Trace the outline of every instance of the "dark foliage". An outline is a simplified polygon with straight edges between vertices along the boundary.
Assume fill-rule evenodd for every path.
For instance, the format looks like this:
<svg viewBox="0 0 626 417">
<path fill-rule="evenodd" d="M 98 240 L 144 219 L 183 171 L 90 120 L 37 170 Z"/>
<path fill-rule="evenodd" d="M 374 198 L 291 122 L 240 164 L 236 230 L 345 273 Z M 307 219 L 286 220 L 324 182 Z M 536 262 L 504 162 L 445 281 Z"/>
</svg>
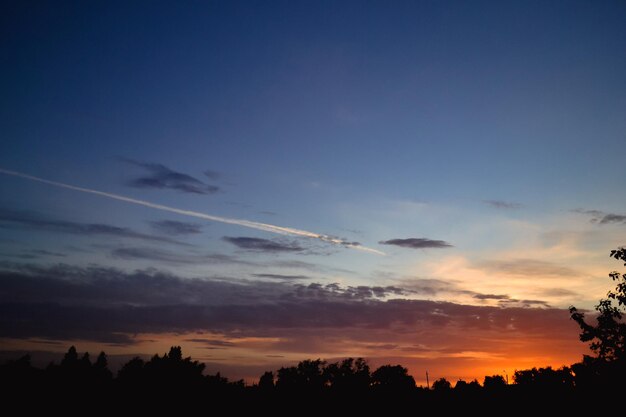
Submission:
<svg viewBox="0 0 626 417">
<path fill-rule="evenodd" d="M 612 280 L 617 283 L 615 289 L 607 293 L 607 297 L 599 301 L 595 308 L 597 312 L 595 325 L 588 323 L 585 319 L 585 314 L 578 311 L 574 306 L 570 307 L 571 318 L 581 327 L 580 341 L 588 342 L 595 356 L 585 355 L 581 363 L 572 366 L 580 385 L 592 387 L 623 385 L 623 380 L 626 373 L 626 323 L 623 318 L 626 313 L 626 275 L 613 270 L 609 275 Z M 626 248 L 612 249 L 610 256 L 626 263 Z"/>
</svg>

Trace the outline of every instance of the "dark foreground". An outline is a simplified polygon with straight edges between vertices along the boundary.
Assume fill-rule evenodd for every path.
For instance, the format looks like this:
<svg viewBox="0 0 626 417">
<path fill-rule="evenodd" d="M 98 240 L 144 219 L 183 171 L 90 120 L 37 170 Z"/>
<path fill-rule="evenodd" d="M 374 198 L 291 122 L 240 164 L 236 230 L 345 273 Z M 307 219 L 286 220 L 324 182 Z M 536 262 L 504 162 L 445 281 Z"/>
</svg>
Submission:
<svg viewBox="0 0 626 417">
<path fill-rule="evenodd" d="M 329 364 L 320 360 L 304 361 L 295 366 L 263 374 L 258 384 L 247 387 L 242 381 L 231 382 L 219 375 L 203 375 L 203 364 L 183 357 L 179 347 L 173 347 L 168 354 L 146 361 L 136 358 L 128 362 L 114 378 L 107 366 L 106 355 L 101 354 L 93 364 L 87 354 L 80 359 L 75 349 L 71 347 L 60 364 L 51 364 L 45 369 L 33 368 L 27 356 L 0 366 L 3 404 L 6 410 L 15 407 L 16 414 L 62 412 L 73 415 L 84 415 L 170 413 L 177 415 L 188 413 L 235 415 L 252 413 L 274 415 L 326 415 L 349 414 L 383 415 L 458 414 L 482 415 L 571 413 L 580 414 L 587 411 L 623 411 L 624 368 L 614 364 L 583 363 L 556 370 L 549 368 L 516 371 L 513 384 L 507 384 L 501 376 L 486 376 L 482 384 L 477 381 L 457 381 L 454 386 L 444 379 L 436 380 L 430 389 L 416 387 L 413 379 L 404 367 L 387 365 L 370 372 L 367 362 L 361 359 L 349 359 Z"/>
</svg>

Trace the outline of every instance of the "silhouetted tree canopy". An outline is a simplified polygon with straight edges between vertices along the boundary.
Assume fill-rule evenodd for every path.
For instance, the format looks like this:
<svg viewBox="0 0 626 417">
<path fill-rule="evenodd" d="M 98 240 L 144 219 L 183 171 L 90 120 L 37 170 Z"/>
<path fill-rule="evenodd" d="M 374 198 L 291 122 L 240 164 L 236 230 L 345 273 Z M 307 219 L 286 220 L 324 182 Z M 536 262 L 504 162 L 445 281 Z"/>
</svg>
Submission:
<svg viewBox="0 0 626 417">
<path fill-rule="evenodd" d="M 370 387 L 371 381 L 370 368 L 366 361 L 362 358 L 352 359 L 354 358 L 347 358 L 340 362 L 332 363 L 326 366 L 324 370 L 324 375 L 327 382 L 334 390 L 364 390 Z"/>
<path fill-rule="evenodd" d="M 265 390 L 265 391 L 274 389 L 275 387 L 274 373 L 270 371 L 266 371 L 260 378 L 259 380 L 259 384 L 258 385 L 260 389 Z"/>
<path fill-rule="evenodd" d="M 309 360 L 301 361 L 296 367 L 280 368 L 277 373 L 277 379 L 276 386 L 278 389 L 294 391 L 295 390 L 319 391 L 324 388 L 326 382 L 324 372 L 324 368 L 325 362 L 319 359 L 315 360 Z"/>
<path fill-rule="evenodd" d="M 447 391 L 451 390 L 451 383 L 445 378 L 439 378 L 433 382 L 432 388 L 436 391 L 446 392 Z"/>
<path fill-rule="evenodd" d="M 494 375 L 490 376 L 485 376 L 483 384 L 483 387 L 487 390 L 495 390 L 502 389 L 507 386 L 505 379 L 502 375 Z"/>
<path fill-rule="evenodd" d="M 517 385 L 525 387 L 534 387 L 540 389 L 557 389 L 570 388 L 574 386 L 574 376 L 571 369 L 568 367 L 563 367 L 555 370 L 550 367 L 544 368 L 535 368 L 524 370 L 514 371 L 513 380 Z"/>
<path fill-rule="evenodd" d="M 626 275 L 613 271 L 609 275 L 617 284 L 613 291 L 609 291 L 606 298 L 601 300 L 595 308 L 598 313 L 596 326 L 586 323 L 584 313 L 579 312 L 574 306 L 570 307 L 571 316 L 579 325 L 581 329 L 580 339 L 584 342 L 591 342 L 590 347 L 600 360 L 609 361 L 624 360 L 626 345 L 626 323 L 622 320 L 626 305 Z M 626 263 L 626 248 L 611 250 L 611 256 Z"/>
<path fill-rule="evenodd" d="M 610 384 L 623 386 L 625 384 L 624 377 L 626 370 L 626 324 L 622 316 L 626 313 L 626 274 L 621 274 L 615 270 L 608 275 L 617 284 L 614 290 L 608 292 L 606 298 L 600 300 L 595 309 L 597 313 L 595 325 L 589 324 L 585 319 L 585 314 L 579 311 L 571 305 L 570 310 L 571 318 L 581 327 L 580 340 L 584 342 L 590 342 L 590 347 L 596 356 L 584 355 L 582 363 L 573 365 L 572 368 L 580 385 Z M 610 256 L 626 263 L 626 248 L 612 249 Z"/>
<path fill-rule="evenodd" d="M 469 383 L 463 380 L 460 380 L 455 384 L 454 391 L 462 395 L 473 394 L 479 392 L 482 388 L 479 382 L 475 379 Z"/>
<path fill-rule="evenodd" d="M 410 390 L 415 388 L 415 381 L 413 377 L 408 374 L 408 369 L 399 365 L 383 365 L 372 373 L 372 382 L 373 386 L 382 388 L 388 390 L 393 390 L 398 392 Z"/>
</svg>

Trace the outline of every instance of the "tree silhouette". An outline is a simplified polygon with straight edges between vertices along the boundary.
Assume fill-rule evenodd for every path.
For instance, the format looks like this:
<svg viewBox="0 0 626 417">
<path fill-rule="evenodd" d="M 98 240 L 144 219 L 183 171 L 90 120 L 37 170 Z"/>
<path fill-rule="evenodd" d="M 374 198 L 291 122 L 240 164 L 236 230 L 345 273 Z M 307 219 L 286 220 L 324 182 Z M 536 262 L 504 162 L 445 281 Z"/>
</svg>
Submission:
<svg viewBox="0 0 626 417">
<path fill-rule="evenodd" d="M 525 388 L 533 388 L 541 390 L 557 390 L 568 389 L 574 387 L 574 376 L 571 369 L 568 367 L 563 367 L 555 370 L 550 367 L 544 368 L 535 368 L 524 370 L 515 371 L 513 378 L 516 385 Z"/>
<path fill-rule="evenodd" d="M 413 377 L 408 374 L 408 369 L 399 365 L 383 365 L 372 373 L 372 385 L 386 391 L 406 392 L 415 389 L 415 381 Z"/>
<path fill-rule="evenodd" d="M 498 390 L 503 389 L 507 385 L 505 380 L 502 375 L 494 375 L 490 376 L 485 376 L 483 383 L 483 388 L 486 390 Z"/>
<path fill-rule="evenodd" d="M 144 377 L 143 370 L 145 364 L 144 360 L 139 357 L 134 357 L 122 366 L 118 373 L 118 380 L 122 383 L 133 383 L 137 384 L 141 383 Z"/>
<path fill-rule="evenodd" d="M 513 378 L 515 385 L 508 387 L 502 375 L 485 376 L 483 387 L 475 380 L 468 382 L 459 380 L 453 390 L 448 379 L 440 378 L 435 381 L 431 390 L 417 388 L 407 369 L 399 365 L 384 365 L 372 372 L 364 358 L 349 358 L 328 364 L 320 359 L 302 361 L 295 366 L 281 368 L 275 373 L 268 371 L 261 376 L 258 386 L 246 386 L 243 380 L 230 382 L 218 372 L 214 375 L 203 375 L 204 365 L 183 356 L 180 346 L 173 346 L 168 353 L 154 356 L 147 362 L 136 356 L 121 367 L 115 380 L 111 377 L 105 352 L 101 352 L 93 364 L 87 352 L 82 357 L 72 345 L 59 365 L 51 364 L 45 371 L 32 367 L 28 356 L 0 365 L 0 383 L 6 398 L 19 394 L 48 399 L 60 406 L 69 406 L 84 411 L 86 407 L 110 405 L 112 411 L 129 403 L 139 412 L 158 412 L 170 406 L 179 411 L 194 410 L 208 398 L 211 404 L 230 407 L 233 412 L 245 411 L 247 405 L 253 405 L 256 410 L 270 410 L 294 414 L 304 403 L 310 413 L 326 413 L 330 410 L 345 413 L 358 414 L 376 411 L 389 414 L 401 413 L 418 403 L 437 410 L 443 415 L 477 406 L 487 412 L 503 410 L 509 404 L 532 407 L 533 402 L 552 402 L 561 406 L 576 404 L 579 399 L 605 393 L 608 384 L 594 385 L 600 376 L 604 382 L 614 383 L 623 377 L 623 373 L 590 366 L 584 363 L 557 369 L 549 367 L 515 371 Z"/>
<path fill-rule="evenodd" d="M 362 391 L 368 389 L 371 383 L 370 367 L 363 358 L 352 359 L 354 358 L 347 358 L 340 362 L 332 363 L 328 365 L 324 368 L 324 375 L 325 379 L 332 389 L 336 391 Z"/>
<path fill-rule="evenodd" d="M 274 377 L 274 373 L 270 371 L 266 371 L 260 378 L 259 380 L 259 384 L 258 385 L 261 390 L 266 391 L 270 391 L 274 389 L 275 387 Z"/>
<path fill-rule="evenodd" d="M 434 391 L 441 392 L 446 392 L 451 390 L 451 383 L 445 378 L 440 378 L 435 381 L 434 381 L 432 386 Z M 462 382 L 466 384 L 465 381 L 458 381 Z M 458 382 L 457 384 L 458 387 Z"/>
<path fill-rule="evenodd" d="M 68 368 L 70 368 L 75 367 L 78 361 L 78 354 L 76 349 L 75 346 L 71 346 L 68 350 L 63 359 L 61 362 L 61 367 Z"/>
<path fill-rule="evenodd" d="M 98 356 L 95 363 L 93 364 L 92 368 L 95 378 L 99 381 L 107 381 L 111 380 L 112 376 L 111 372 L 108 368 L 108 360 L 106 354 L 102 351 Z"/>
<path fill-rule="evenodd" d="M 454 388 L 454 392 L 464 396 L 468 396 L 475 395 L 480 391 L 482 387 L 476 379 L 468 383 L 464 380 L 460 380 L 456 383 Z"/>
<path fill-rule="evenodd" d="M 581 327 L 580 340 L 584 342 L 590 342 L 590 349 L 595 353 L 595 357 L 584 355 L 582 363 L 573 365 L 572 369 L 576 375 L 576 384 L 580 386 L 623 386 L 625 382 L 623 377 L 626 372 L 626 324 L 622 318 L 626 311 L 626 275 L 613 270 L 609 275 L 612 280 L 617 283 L 615 289 L 607 293 L 607 297 L 599 301 L 595 308 L 597 312 L 596 325 L 589 324 L 585 319 L 585 315 L 571 305 L 570 310 L 571 318 Z M 624 261 L 626 267 L 626 248 L 612 249 L 610 256 L 618 260 Z"/>
<path fill-rule="evenodd" d="M 292 391 L 320 391 L 326 386 L 326 379 L 324 373 L 324 369 L 325 361 L 319 359 L 315 360 L 306 360 L 299 362 L 296 367 L 280 368 L 277 373 L 277 379 L 276 386 L 278 389 Z"/>
<path fill-rule="evenodd" d="M 581 329 L 580 340 L 584 342 L 591 342 L 590 347 L 600 360 L 610 362 L 624 360 L 626 345 L 626 324 L 622 320 L 623 315 L 626 311 L 626 275 L 613 271 L 609 275 L 613 281 L 617 282 L 615 290 L 609 291 L 606 299 L 601 299 L 595 308 L 598 312 L 597 325 L 593 326 L 585 321 L 584 313 L 579 312 L 574 306 L 570 307 L 571 318 L 577 322 Z M 626 247 L 611 251 L 611 257 L 624 261 L 626 266 Z"/>
</svg>

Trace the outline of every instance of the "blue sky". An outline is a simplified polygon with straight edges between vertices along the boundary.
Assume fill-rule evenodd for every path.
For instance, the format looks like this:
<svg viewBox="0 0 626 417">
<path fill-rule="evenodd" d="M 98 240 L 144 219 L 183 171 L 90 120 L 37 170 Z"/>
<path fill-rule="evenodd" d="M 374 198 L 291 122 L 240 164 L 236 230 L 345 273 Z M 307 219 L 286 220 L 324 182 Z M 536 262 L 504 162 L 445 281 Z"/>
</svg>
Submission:
<svg viewBox="0 0 626 417">
<path fill-rule="evenodd" d="M 396 286 L 414 291 L 384 296 L 381 303 L 394 297 L 488 307 L 526 306 L 560 308 L 573 304 L 589 308 L 609 288 L 606 273 L 617 266 L 607 257 L 609 250 L 625 243 L 626 199 L 623 183 L 626 173 L 621 150 L 626 142 L 626 7 L 623 2 L 312 2 L 13 2 L 3 5 L 0 20 L 0 126 L 0 168 L 187 210 L 295 228 L 336 237 L 387 253 L 384 257 L 313 239 L 285 236 L 173 214 L 0 174 L 0 251 L 4 268 L 69 266 L 113 268 L 128 273 L 138 270 L 166 271 L 182 279 L 243 280 L 249 285 L 274 280 L 355 286 Z M 425 239 L 426 248 L 379 243 L 396 239 Z M 45 334 L 16 335 L 5 329 L 2 335 L 17 344 Z M 62 336 L 68 339 L 92 340 L 79 333 Z"/>
</svg>

